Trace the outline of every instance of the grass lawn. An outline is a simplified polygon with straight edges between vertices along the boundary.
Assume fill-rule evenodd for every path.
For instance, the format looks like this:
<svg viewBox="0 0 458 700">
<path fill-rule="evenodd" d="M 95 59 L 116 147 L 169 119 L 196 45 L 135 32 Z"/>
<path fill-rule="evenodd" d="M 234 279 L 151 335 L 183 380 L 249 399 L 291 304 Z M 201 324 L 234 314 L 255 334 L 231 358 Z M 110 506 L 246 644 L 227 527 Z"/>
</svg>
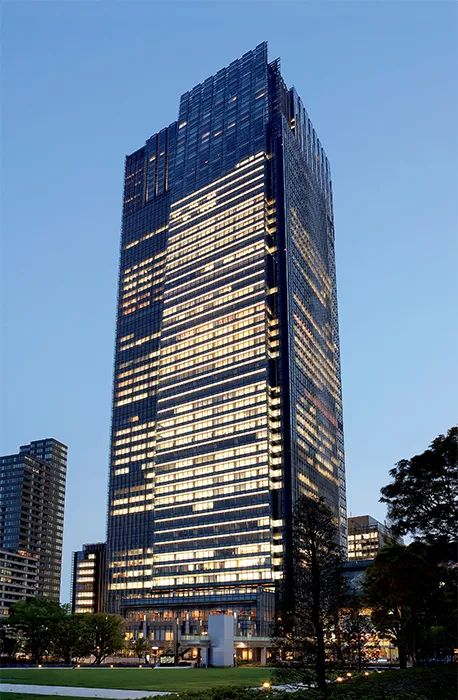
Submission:
<svg viewBox="0 0 458 700">
<path fill-rule="evenodd" d="M 14 683 L 82 687 L 127 689 L 134 690 L 163 690 L 178 691 L 228 686 L 235 687 L 256 687 L 270 678 L 271 672 L 268 668 L 257 667 L 244 668 L 212 669 L 149 669 L 122 669 L 118 668 L 86 669 L 3 669 L 0 673 L 0 678 L 6 683 Z M 13 694 L 4 695 L 13 700 Z"/>
<path fill-rule="evenodd" d="M 147 697 L 149 690 L 166 690 L 182 692 L 187 690 L 202 691 L 192 700 L 214 700 L 219 697 L 218 691 L 208 694 L 210 688 L 258 687 L 270 677 L 271 669 L 257 668 L 217 669 L 159 669 L 29 669 L 1 670 L 1 676 L 4 681 L 21 683 L 144 690 Z M 329 686 L 329 700 L 456 700 L 456 666 L 450 665 L 431 668 L 410 669 L 403 671 L 384 671 L 380 673 L 371 672 L 369 677 L 356 677 L 339 685 Z M 5 693 L 2 700 L 57 700 L 56 696 L 45 696 Z M 312 690 L 300 694 L 301 700 L 317 700 L 318 694 Z M 246 695 L 246 700 L 258 700 L 259 693 L 255 691 Z"/>
</svg>

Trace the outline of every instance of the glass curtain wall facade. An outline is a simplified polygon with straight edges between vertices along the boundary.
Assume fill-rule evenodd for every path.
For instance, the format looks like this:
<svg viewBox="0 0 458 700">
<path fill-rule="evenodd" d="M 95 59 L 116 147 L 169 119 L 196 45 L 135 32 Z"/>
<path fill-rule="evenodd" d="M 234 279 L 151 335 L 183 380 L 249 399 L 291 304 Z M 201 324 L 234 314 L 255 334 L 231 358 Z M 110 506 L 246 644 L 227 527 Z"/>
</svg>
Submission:
<svg viewBox="0 0 458 700">
<path fill-rule="evenodd" d="M 201 632 L 211 611 L 233 612 L 239 635 L 267 634 L 277 582 L 288 576 L 288 543 L 293 502 L 301 492 L 325 497 L 338 519 L 343 545 L 346 537 L 345 490 L 331 183 L 328 162 L 298 96 L 282 82 L 278 62 L 268 64 L 266 44 L 262 44 L 181 97 L 178 121 L 147 141 L 146 145 L 126 159 L 124 210 L 122 232 L 107 543 L 107 597 L 109 609 L 123 611 L 134 623 L 147 619 L 149 633 L 158 641 L 170 639 L 170 624 L 178 618 L 184 633 Z"/>
</svg>

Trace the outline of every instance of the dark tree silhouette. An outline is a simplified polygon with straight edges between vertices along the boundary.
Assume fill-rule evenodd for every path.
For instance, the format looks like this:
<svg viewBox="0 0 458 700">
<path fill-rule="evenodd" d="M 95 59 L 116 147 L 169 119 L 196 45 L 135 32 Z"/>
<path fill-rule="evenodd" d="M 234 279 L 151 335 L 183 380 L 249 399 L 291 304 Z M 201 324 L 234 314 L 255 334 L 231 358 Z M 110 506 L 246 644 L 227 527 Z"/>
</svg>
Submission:
<svg viewBox="0 0 458 700">
<path fill-rule="evenodd" d="M 52 648 L 54 654 L 63 660 L 65 664 L 70 664 L 74 660 L 91 655 L 91 639 L 90 628 L 88 622 L 90 615 L 86 614 L 73 614 L 67 609 L 67 614 L 58 623 L 54 632 Z"/>
<path fill-rule="evenodd" d="M 148 654 L 149 648 L 148 640 L 143 637 L 139 637 L 134 641 L 133 645 L 136 655 L 139 659 L 139 663 L 141 663 L 142 659 L 146 659 L 146 655 Z"/>
<path fill-rule="evenodd" d="M 414 537 L 429 542 L 453 542 L 458 540 L 458 427 L 454 426 L 448 431 L 447 436 L 439 435 L 432 443 L 428 450 L 407 460 L 402 460 L 389 472 L 394 481 L 381 489 L 382 496 L 380 501 L 388 505 L 388 515 L 392 523 L 394 532 L 399 535 L 410 534 Z"/>
<path fill-rule="evenodd" d="M 406 668 L 409 657 L 415 664 L 419 656 L 419 651 L 427 629 L 431 627 L 436 618 L 441 604 L 443 580 L 442 570 L 438 563 L 431 559 L 431 550 L 427 545 L 420 542 L 414 542 L 408 546 L 396 544 L 386 546 L 379 551 L 372 566 L 367 570 L 363 582 L 365 601 L 372 611 L 372 621 L 380 635 L 393 641 L 398 648 L 401 668 Z"/>
<path fill-rule="evenodd" d="M 277 623 L 276 647 L 280 669 L 276 677 L 306 682 L 313 680 L 321 691 L 326 692 L 326 646 L 335 624 L 336 615 L 341 597 L 341 585 L 340 566 L 344 556 L 339 544 L 338 531 L 332 511 L 328 508 L 323 499 L 315 500 L 304 495 L 299 498 L 294 508 L 292 534 L 293 576 L 293 587 L 284 592 Z"/>
<path fill-rule="evenodd" d="M 361 595 L 347 593 L 343 599 L 336 626 L 335 652 L 336 660 L 345 666 L 354 668 L 360 672 L 370 659 L 374 651 L 379 648 L 373 639 L 375 631 L 370 615 L 364 606 Z"/>
<path fill-rule="evenodd" d="M 89 632 L 89 637 L 91 641 L 91 653 L 95 656 L 95 665 L 100 665 L 107 656 L 114 654 L 122 649 L 124 645 L 124 621 L 122 617 L 114 614 L 96 613 L 87 616 L 87 624 Z"/>
<path fill-rule="evenodd" d="M 8 623 L 11 629 L 13 629 L 24 639 L 26 651 L 30 654 L 34 662 L 41 663 L 44 657 L 51 652 L 57 628 L 64 618 L 66 613 L 65 609 L 56 602 L 41 598 L 31 598 L 26 600 L 16 602 L 11 608 Z"/>
</svg>

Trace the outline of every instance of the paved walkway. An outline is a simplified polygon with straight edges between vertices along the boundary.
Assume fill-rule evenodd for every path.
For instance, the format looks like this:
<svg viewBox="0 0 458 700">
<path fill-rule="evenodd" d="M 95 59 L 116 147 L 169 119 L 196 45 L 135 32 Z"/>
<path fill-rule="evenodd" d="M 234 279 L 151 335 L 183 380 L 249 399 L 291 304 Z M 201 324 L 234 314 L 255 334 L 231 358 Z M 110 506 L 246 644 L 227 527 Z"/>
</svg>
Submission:
<svg viewBox="0 0 458 700">
<path fill-rule="evenodd" d="M 143 690 L 139 691 L 118 689 L 102 688 L 71 687 L 65 686 L 54 686 L 2 683 L 0 686 L 0 693 L 16 693 L 78 697 L 105 698 L 119 700 L 135 700 L 139 698 L 162 696 L 170 695 L 166 691 Z"/>
</svg>

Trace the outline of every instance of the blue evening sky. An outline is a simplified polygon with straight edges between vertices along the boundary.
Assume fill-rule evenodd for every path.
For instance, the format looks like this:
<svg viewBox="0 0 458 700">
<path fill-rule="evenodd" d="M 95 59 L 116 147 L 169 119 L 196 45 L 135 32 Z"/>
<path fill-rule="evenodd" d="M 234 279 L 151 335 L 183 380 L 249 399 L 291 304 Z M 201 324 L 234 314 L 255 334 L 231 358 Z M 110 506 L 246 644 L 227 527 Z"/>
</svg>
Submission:
<svg viewBox="0 0 458 700">
<path fill-rule="evenodd" d="M 179 95 L 261 42 L 268 40 L 270 59 L 281 56 L 283 75 L 302 97 L 331 161 L 334 187 L 349 513 L 385 517 L 378 493 L 395 461 L 423 451 L 432 439 L 456 422 L 457 382 L 457 150 L 457 4 L 450 2 L 229 2 L 7 2 L 3 2 L 3 64 L 2 321 L 2 381 L 1 454 L 12 453 L 29 440 L 53 436 L 69 444 L 62 600 L 69 600 L 71 552 L 85 542 L 104 540 L 117 270 L 124 155 L 140 147 L 149 135 L 176 119 Z"/>
</svg>

